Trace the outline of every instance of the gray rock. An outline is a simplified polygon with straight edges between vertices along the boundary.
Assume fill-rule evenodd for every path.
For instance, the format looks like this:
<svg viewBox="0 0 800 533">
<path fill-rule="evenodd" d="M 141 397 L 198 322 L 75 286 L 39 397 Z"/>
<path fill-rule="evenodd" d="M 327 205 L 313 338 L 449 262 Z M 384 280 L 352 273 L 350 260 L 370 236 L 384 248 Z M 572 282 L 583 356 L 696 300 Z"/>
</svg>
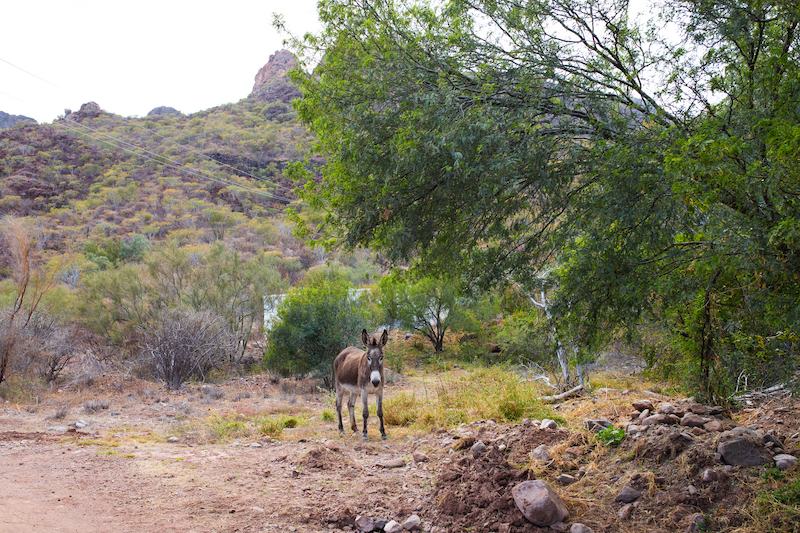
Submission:
<svg viewBox="0 0 800 533">
<path fill-rule="evenodd" d="M 412 457 L 415 463 L 420 463 L 429 461 L 429 457 L 425 454 L 421 452 L 417 451 L 412 452 Z"/>
<path fill-rule="evenodd" d="M 703 427 L 709 420 L 704 417 L 694 413 L 690 412 L 685 414 L 680 421 L 680 425 L 686 427 Z"/>
<path fill-rule="evenodd" d="M 625 503 L 631 503 L 635 501 L 641 497 L 642 493 L 638 490 L 634 488 L 629 485 L 627 485 L 622 488 L 614 500 Z"/>
<path fill-rule="evenodd" d="M 475 455 L 483 454 L 487 451 L 487 447 L 482 441 L 478 441 L 473 444 L 471 448 L 471 452 Z"/>
<path fill-rule="evenodd" d="M 784 471 L 791 470 L 797 466 L 799 461 L 797 457 L 787 454 L 779 454 L 774 457 L 775 464 L 779 470 Z"/>
<path fill-rule="evenodd" d="M 620 520 L 626 521 L 629 520 L 633 511 L 634 507 L 633 503 L 627 503 L 619 510 L 617 514 Z"/>
<path fill-rule="evenodd" d="M 642 420 L 646 418 L 651 415 L 653 410 L 651 409 L 646 409 L 642 411 L 641 411 L 638 417 L 637 418 L 638 420 Z"/>
<path fill-rule="evenodd" d="M 598 420 L 586 419 L 584 423 L 585 426 L 588 430 L 596 432 L 602 431 L 602 430 L 612 426 L 611 422 L 604 420 Z"/>
<path fill-rule="evenodd" d="M 721 422 L 717 420 L 711 420 L 703 425 L 704 429 L 709 432 L 721 432 L 724 428 Z"/>
<path fill-rule="evenodd" d="M 551 488 L 547 483 L 541 480 L 531 480 L 516 485 L 511 491 L 516 504 L 527 520 L 539 527 L 546 527 L 567 519 L 569 515 L 568 511 L 563 501 L 556 491 Z"/>
<path fill-rule="evenodd" d="M 709 525 L 704 515 L 700 513 L 696 513 L 691 515 L 689 519 L 689 524 L 685 530 L 685 533 L 699 533 L 702 531 L 707 531 Z"/>
<path fill-rule="evenodd" d="M 715 481 L 717 477 L 717 475 L 715 471 L 711 469 L 706 469 L 703 473 L 703 474 L 702 478 L 703 482 L 708 483 Z"/>
<path fill-rule="evenodd" d="M 540 429 L 557 429 L 557 423 L 553 420 L 544 418 L 541 422 L 540 425 Z"/>
<path fill-rule="evenodd" d="M 637 410 L 643 412 L 644 410 L 648 410 L 653 411 L 654 407 L 650 399 L 640 399 L 632 402 L 632 406 Z"/>
<path fill-rule="evenodd" d="M 725 464 L 746 467 L 760 466 L 768 463 L 772 461 L 772 457 L 768 450 L 764 447 L 763 440 L 752 431 L 743 427 L 737 427 L 732 430 L 724 432 L 720 434 L 717 446 L 717 450 Z"/>
<path fill-rule="evenodd" d="M 373 518 L 365 516 L 360 515 L 355 518 L 355 525 L 356 531 L 363 533 L 372 532 L 375 528 L 375 522 Z"/>
<path fill-rule="evenodd" d="M 570 529 L 570 533 L 593 533 L 593 531 L 590 527 L 585 525 L 586 524 L 578 523 L 573 523 Z"/>
<path fill-rule="evenodd" d="M 532 454 L 533 458 L 538 461 L 545 462 L 552 462 L 552 457 L 550 453 L 547 445 L 542 444 L 533 450 Z"/>
<path fill-rule="evenodd" d="M 556 479 L 559 483 L 567 485 L 567 484 L 571 484 L 577 481 L 577 480 L 574 476 L 567 474 L 560 474 Z"/>
<path fill-rule="evenodd" d="M 394 520 L 391 520 L 384 526 L 383 531 L 386 533 L 401 533 L 403 530 L 403 526 L 399 523 Z"/>
<path fill-rule="evenodd" d="M 59 432 L 63 432 L 67 431 L 67 428 L 63 426 L 53 426 L 46 429 L 49 431 Z"/>
<path fill-rule="evenodd" d="M 642 426 L 651 426 L 655 425 L 660 422 L 661 418 L 662 420 L 662 415 L 656 414 L 655 415 L 651 415 L 645 418 L 640 421 Z"/>
<path fill-rule="evenodd" d="M 421 520 L 419 516 L 414 514 L 407 519 L 403 522 L 403 527 L 406 531 L 410 531 L 414 530 L 419 529 L 421 524 Z"/>
<path fill-rule="evenodd" d="M 374 531 L 383 531 L 388 522 L 384 519 L 380 518 L 374 520 Z"/>
<path fill-rule="evenodd" d="M 676 408 L 668 402 L 663 402 L 659 404 L 657 411 L 660 414 L 673 414 L 676 412 Z"/>
</svg>

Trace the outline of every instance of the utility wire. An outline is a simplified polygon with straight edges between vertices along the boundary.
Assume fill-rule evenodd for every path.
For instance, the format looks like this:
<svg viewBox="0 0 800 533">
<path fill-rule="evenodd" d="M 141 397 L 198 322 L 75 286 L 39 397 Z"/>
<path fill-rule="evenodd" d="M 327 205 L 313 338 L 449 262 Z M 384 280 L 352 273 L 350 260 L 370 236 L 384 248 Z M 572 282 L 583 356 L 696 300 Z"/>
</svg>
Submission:
<svg viewBox="0 0 800 533">
<path fill-rule="evenodd" d="M 187 173 L 223 184 L 239 188 L 252 193 L 290 203 L 293 200 L 261 190 L 250 188 L 232 182 L 228 182 L 187 166 L 183 163 L 145 149 L 101 131 L 89 127 L 80 123 L 72 121 L 72 123 L 96 133 L 105 136 L 118 142 L 169 161 L 173 164 L 164 165 L 179 170 L 189 169 Z M 126 118 L 103 110 L 110 115 L 119 117 L 125 122 L 150 133 L 211 161 L 218 165 L 223 166 L 256 180 L 260 181 L 264 180 L 240 169 L 216 160 L 196 149 L 173 140 L 133 122 Z M 58 122 L 53 123 L 101 142 L 107 143 L 151 161 L 163 164 L 162 162 L 135 152 L 123 146 L 103 140 L 74 128 L 70 128 Z M 1 61 L 47 84 L 78 98 L 79 96 L 4 59 L 0 58 Z M 274 183 L 276 188 L 292 192 L 290 188 Z M 36 106 L 7 93 L 1 93 L 30 105 Z"/>
</svg>

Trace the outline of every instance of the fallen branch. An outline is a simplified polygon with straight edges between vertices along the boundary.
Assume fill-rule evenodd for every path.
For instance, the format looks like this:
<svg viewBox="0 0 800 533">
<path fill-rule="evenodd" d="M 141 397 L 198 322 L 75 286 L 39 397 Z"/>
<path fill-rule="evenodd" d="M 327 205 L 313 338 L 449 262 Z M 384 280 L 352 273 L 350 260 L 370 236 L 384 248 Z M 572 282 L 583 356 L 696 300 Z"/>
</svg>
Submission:
<svg viewBox="0 0 800 533">
<path fill-rule="evenodd" d="M 584 389 L 584 385 L 579 385 L 571 389 L 562 393 L 556 395 L 539 397 L 535 400 L 546 402 L 553 402 L 561 400 L 567 398 L 576 394 Z"/>
</svg>

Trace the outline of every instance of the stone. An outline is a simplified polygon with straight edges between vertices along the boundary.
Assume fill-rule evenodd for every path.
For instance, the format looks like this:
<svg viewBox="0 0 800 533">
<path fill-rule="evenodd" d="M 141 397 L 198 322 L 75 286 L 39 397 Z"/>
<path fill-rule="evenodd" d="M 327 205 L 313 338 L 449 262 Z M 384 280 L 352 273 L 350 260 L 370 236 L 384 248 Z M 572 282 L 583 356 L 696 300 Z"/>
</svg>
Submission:
<svg viewBox="0 0 800 533">
<path fill-rule="evenodd" d="M 545 462 L 552 462 L 552 457 L 550 453 L 547 445 L 542 444 L 534 449 L 532 453 L 534 459 L 538 461 Z"/>
<path fill-rule="evenodd" d="M 570 529 L 570 533 L 593 533 L 593 530 L 588 526 L 584 524 L 580 523 L 573 523 Z"/>
<path fill-rule="evenodd" d="M 675 406 L 668 402 L 661 402 L 656 410 L 660 414 L 675 414 L 676 410 Z"/>
<path fill-rule="evenodd" d="M 634 507 L 633 503 L 627 503 L 619 510 L 617 514 L 620 520 L 626 521 L 629 520 L 633 511 Z"/>
<path fill-rule="evenodd" d="M 288 72 L 297 66 L 297 58 L 289 50 L 280 50 L 270 56 L 268 62 L 256 74 L 251 95 L 261 101 L 290 103 L 293 99 L 302 97 L 302 93 L 295 87 L 288 76 Z"/>
<path fill-rule="evenodd" d="M 645 418 L 640 421 L 642 426 L 652 426 L 658 424 L 662 417 L 662 415 L 656 414 L 655 415 L 651 415 L 646 418 Z"/>
<path fill-rule="evenodd" d="M 52 426 L 47 428 L 48 431 L 61 432 L 63 432 L 67 431 L 67 428 L 63 426 Z"/>
<path fill-rule="evenodd" d="M 702 479 L 704 483 L 709 483 L 715 481 L 717 477 L 717 475 L 715 471 L 711 469 L 706 469 L 703 473 Z"/>
<path fill-rule="evenodd" d="M 383 531 L 388 522 L 386 519 L 379 518 L 374 520 L 374 531 Z"/>
<path fill-rule="evenodd" d="M 377 463 L 384 468 L 400 468 L 405 466 L 405 462 L 404 458 L 400 457 L 400 458 L 386 460 L 382 462 Z"/>
<path fill-rule="evenodd" d="M 683 533 L 699 533 L 703 531 L 707 531 L 709 525 L 705 517 L 702 513 L 695 513 L 689 517 L 689 524 Z"/>
<path fill-rule="evenodd" d="M 413 513 L 410 517 L 403 522 L 403 526 L 404 530 L 408 531 L 412 531 L 420 528 L 421 520 L 419 516 Z"/>
<path fill-rule="evenodd" d="M 404 530 L 402 525 L 394 520 L 391 520 L 384 526 L 383 531 L 386 533 L 400 533 Z"/>
<path fill-rule="evenodd" d="M 641 399 L 633 402 L 632 401 L 632 405 L 636 410 L 641 411 L 648 410 L 653 411 L 654 407 L 652 401 L 648 399 Z"/>
<path fill-rule="evenodd" d="M 792 455 L 786 454 L 779 454 L 774 457 L 774 460 L 777 468 L 782 471 L 786 471 L 795 468 L 798 464 L 798 458 Z"/>
<path fill-rule="evenodd" d="M 471 448 L 471 452 L 475 455 L 486 453 L 487 449 L 486 445 L 481 441 L 478 441 L 473 444 Z"/>
<path fill-rule="evenodd" d="M 570 484 L 571 484 L 577 481 L 577 480 L 574 476 L 567 474 L 561 474 L 555 479 L 560 483 L 565 485 Z"/>
<path fill-rule="evenodd" d="M 638 490 L 634 488 L 629 485 L 625 485 L 620 491 L 614 500 L 625 503 L 631 503 L 635 501 L 641 497 L 642 493 Z"/>
<path fill-rule="evenodd" d="M 540 429 L 557 429 L 557 423 L 553 420 L 545 418 L 541 421 L 540 425 Z"/>
<path fill-rule="evenodd" d="M 181 113 L 177 109 L 167 106 L 158 106 L 147 113 L 147 116 L 173 115 L 180 115 Z"/>
<path fill-rule="evenodd" d="M 363 533 L 372 532 L 375 528 L 375 522 L 373 518 L 361 515 L 358 515 L 355 520 L 355 524 L 356 531 Z"/>
<path fill-rule="evenodd" d="M 568 531 L 569 527 L 567 524 L 562 521 L 560 521 L 550 525 L 550 529 L 553 531 L 566 533 Z"/>
<path fill-rule="evenodd" d="M 516 485 L 512 490 L 512 495 L 516 504 L 527 520 L 539 527 L 546 527 L 567 519 L 569 515 L 568 511 L 563 501 L 556 491 L 551 488 L 547 483 L 541 480 L 529 480 Z"/>
<path fill-rule="evenodd" d="M 637 418 L 638 420 L 642 420 L 646 418 L 651 415 L 653 410 L 651 409 L 646 409 L 642 411 L 641 411 L 638 417 Z"/>
<path fill-rule="evenodd" d="M 740 426 L 732 430 L 720 433 L 717 448 L 717 453 L 719 453 L 723 461 L 728 465 L 747 467 L 761 466 L 772 461 L 772 456 L 764 446 L 762 438 L 758 437 L 752 430 Z"/>
<path fill-rule="evenodd" d="M 584 422 L 586 429 L 591 431 L 598 432 L 602 430 L 612 426 L 610 422 L 606 420 L 598 420 L 586 419 Z"/>
<path fill-rule="evenodd" d="M 704 417 L 699 415 L 692 412 L 684 414 L 680 421 L 680 425 L 686 427 L 702 427 L 709 421 Z"/>
<path fill-rule="evenodd" d="M 429 457 L 425 454 L 421 452 L 415 450 L 412 454 L 412 458 L 416 463 L 420 463 L 429 461 Z"/>
<path fill-rule="evenodd" d="M 724 430 L 723 426 L 721 422 L 717 420 L 712 420 L 705 423 L 703 426 L 704 429 L 709 432 L 720 432 Z"/>
<path fill-rule="evenodd" d="M 497 528 L 497 532 L 500 533 L 510 533 L 511 529 L 511 524 L 509 523 L 500 523 Z"/>
</svg>

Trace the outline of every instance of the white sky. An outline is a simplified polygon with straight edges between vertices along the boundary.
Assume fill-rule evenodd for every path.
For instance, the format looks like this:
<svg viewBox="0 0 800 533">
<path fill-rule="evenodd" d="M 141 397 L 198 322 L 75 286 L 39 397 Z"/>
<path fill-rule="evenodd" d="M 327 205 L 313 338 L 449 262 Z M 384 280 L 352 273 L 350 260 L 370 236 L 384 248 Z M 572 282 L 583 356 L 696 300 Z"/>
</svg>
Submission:
<svg viewBox="0 0 800 533">
<path fill-rule="evenodd" d="M 255 75 L 273 53 L 282 48 L 284 36 L 272 27 L 273 13 L 282 13 L 290 32 L 301 35 L 319 30 L 315 0 L 235 0 L 201 2 L 184 0 L 142 0 L 124 3 L 111 0 L 8 0 L 2 6 L 3 29 L 0 33 L 0 110 L 15 115 L 24 115 L 46 123 L 52 122 L 68 108 L 77 111 L 82 103 L 94 101 L 107 111 L 124 116 L 144 116 L 154 107 L 166 105 L 187 114 L 245 98 L 251 93 Z"/>
</svg>

